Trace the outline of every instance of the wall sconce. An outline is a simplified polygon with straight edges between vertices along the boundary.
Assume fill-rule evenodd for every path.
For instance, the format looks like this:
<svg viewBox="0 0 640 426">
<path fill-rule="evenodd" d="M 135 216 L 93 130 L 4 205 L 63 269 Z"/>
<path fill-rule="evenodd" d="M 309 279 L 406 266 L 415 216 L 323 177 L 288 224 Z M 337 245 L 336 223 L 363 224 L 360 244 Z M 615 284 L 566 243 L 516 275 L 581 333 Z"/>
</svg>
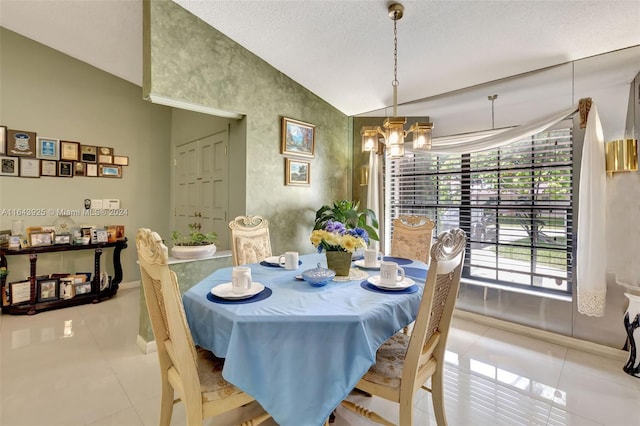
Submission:
<svg viewBox="0 0 640 426">
<path fill-rule="evenodd" d="M 606 153 L 606 172 L 611 175 L 617 172 L 621 172 L 638 171 L 638 153 L 637 140 L 633 139 L 624 139 L 607 142 L 605 147 Z"/>
</svg>

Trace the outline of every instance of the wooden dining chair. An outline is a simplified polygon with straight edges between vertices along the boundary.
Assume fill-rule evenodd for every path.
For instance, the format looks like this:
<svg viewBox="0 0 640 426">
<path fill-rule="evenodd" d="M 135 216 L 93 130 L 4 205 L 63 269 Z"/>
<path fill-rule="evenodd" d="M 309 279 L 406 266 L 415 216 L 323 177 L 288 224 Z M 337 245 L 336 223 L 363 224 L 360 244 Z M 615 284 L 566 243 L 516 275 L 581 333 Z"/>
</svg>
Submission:
<svg viewBox="0 0 640 426">
<path fill-rule="evenodd" d="M 429 254 L 433 237 L 433 232 L 435 223 L 425 216 L 407 215 L 409 216 L 400 216 L 392 221 L 392 227 L 391 256 L 416 260 L 429 264 Z"/>
<path fill-rule="evenodd" d="M 356 388 L 369 394 L 399 403 L 399 426 L 413 426 L 413 402 L 416 391 L 421 388 L 431 392 L 436 421 L 439 426 L 446 426 L 443 385 L 444 353 L 464 261 L 466 240 L 465 232 L 460 229 L 453 229 L 439 235 L 431 250 L 431 262 L 413 332 L 410 337 L 400 331 L 381 345 L 376 354 L 376 362 L 356 385 Z M 380 424 L 394 426 L 394 424 L 376 413 L 345 399 L 341 404 L 352 411 Z M 423 385 L 431 377 L 431 389 Z"/>
<path fill-rule="evenodd" d="M 136 238 L 136 244 L 145 299 L 155 337 L 161 373 L 162 393 L 159 425 L 168 426 L 171 422 L 174 403 L 182 401 L 185 406 L 187 426 L 201 425 L 204 418 L 212 417 L 250 403 L 255 400 L 225 380 L 221 373 L 224 361 L 209 351 L 194 346 L 189 327 L 187 323 L 175 273 L 168 268 L 167 259 L 167 249 L 159 235 L 148 229 L 139 229 Z M 270 417 L 267 413 L 263 413 L 243 423 L 243 426 L 258 425 Z"/>
<path fill-rule="evenodd" d="M 234 266 L 259 262 L 271 256 L 272 252 L 270 241 L 268 221 L 260 216 L 239 216 L 229 222 L 229 227 L 231 231 L 231 239 L 232 253 Z"/>
</svg>

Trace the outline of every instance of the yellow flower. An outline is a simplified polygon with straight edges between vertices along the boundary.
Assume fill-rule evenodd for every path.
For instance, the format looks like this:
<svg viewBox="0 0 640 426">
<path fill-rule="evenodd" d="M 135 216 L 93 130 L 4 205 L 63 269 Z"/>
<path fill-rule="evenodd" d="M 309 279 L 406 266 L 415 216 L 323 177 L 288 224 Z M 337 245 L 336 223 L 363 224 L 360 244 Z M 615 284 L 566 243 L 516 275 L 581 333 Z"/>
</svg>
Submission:
<svg viewBox="0 0 640 426">
<path fill-rule="evenodd" d="M 319 246 L 324 238 L 324 233 L 327 231 L 319 230 L 314 230 L 311 235 L 310 238 L 311 241 L 314 246 L 317 247 Z"/>
<path fill-rule="evenodd" d="M 353 253 L 351 252 L 355 251 L 359 244 L 358 239 L 350 235 L 344 235 L 342 239 L 342 247 L 347 250 L 347 251 Z"/>
<path fill-rule="evenodd" d="M 334 246 L 339 246 L 341 243 L 341 237 L 339 234 L 325 231 L 324 241 L 329 245 Z"/>
</svg>

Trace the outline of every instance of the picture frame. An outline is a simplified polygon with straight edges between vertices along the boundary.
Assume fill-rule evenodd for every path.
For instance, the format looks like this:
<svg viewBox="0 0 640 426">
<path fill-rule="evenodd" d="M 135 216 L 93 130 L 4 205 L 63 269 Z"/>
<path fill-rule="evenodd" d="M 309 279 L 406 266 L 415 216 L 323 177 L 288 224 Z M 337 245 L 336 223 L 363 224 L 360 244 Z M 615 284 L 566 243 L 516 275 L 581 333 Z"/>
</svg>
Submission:
<svg viewBox="0 0 640 426">
<path fill-rule="evenodd" d="M 12 232 L 9 228 L 9 230 L 0 230 L 0 248 L 8 248 L 9 244 L 9 240 Z"/>
<path fill-rule="evenodd" d="M 107 164 L 113 164 L 113 148 L 109 147 L 99 147 L 98 150 L 98 163 Z"/>
<path fill-rule="evenodd" d="M 40 159 L 53 160 L 60 160 L 60 141 L 59 139 L 44 137 L 36 137 L 36 158 Z"/>
<path fill-rule="evenodd" d="M 96 163 L 97 161 L 97 146 L 81 145 L 80 148 L 80 160 L 84 162 L 92 163 Z"/>
<path fill-rule="evenodd" d="M 20 157 L 20 166 L 19 175 L 20 177 L 39 178 L 40 176 L 40 160 L 36 158 Z"/>
<path fill-rule="evenodd" d="M 74 173 L 73 171 L 74 176 L 86 176 L 86 167 L 87 163 L 81 162 L 74 162 Z"/>
<path fill-rule="evenodd" d="M 6 148 L 6 154 L 8 155 L 22 157 L 36 157 L 36 132 L 11 129 L 7 129 Z"/>
<path fill-rule="evenodd" d="M 86 168 L 86 176 L 91 177 L 97 177 L 98 175 L 98 165 L 96 164 L 87 163 Z"/>
<path fill-rule="evenodd" d="M 5 154 L 6 150 L 7 131 L 7 127 L 1 124 L 0 129 L 0 154 Z"/>
<path fill-rule="evenodd" d="M 76 142 L 68 141 L 64 141 L 60 140 L 60 160 L 73 161 L 78 161 L 80 158 L 80 143 Z"/>
<path fill-rule="evenodd" d="M 286 158 L 285 161 L 285 185 L 292 186 L 310 186 L 310 161 L 301 160 Z"/>
<path fill-rule="evenodd" d="M 42 278 L 37 280 L 37 302 L 42 302 L 55 300 L 59 299 L 59 280 L 56 278 Z"/>
<path fill-rule="evenodd" d="M 29 235 L 29 243 L 31 247 L 38 247 L 49 246 L 53 245 L 54 241 L 53 237 L 54 233 L 50 232 L 31 232 Z"/>
<path fill-rule="evenodd" d="M 124 166 L 128 166 L 129 164 L 129 157 L 127 156 L 118 156 L 114 155 L 113 158 L 113 164 L 118 165 Z"/>
<path fill-rule="evenodd" d="M 58 164 L 58 177 L 73 177 L 73 162 L 71 161 L 59 161 Z"/>
<path fill-rule="evenodd" d="M 11 250 L 20 250 L 21 248 L 21 236 L 19 235 L 11 235 L 9 238 L 9 242 L 8 249 Z"/>
<path fill-rule="evenodd" d="M 19 176 L 19 159 L 16 157 L 0 156 L 0 176 Z"/>
<path fill-rule="evenodd" d="M 57 176 L 58 162 L 59 161 L 51 160 L 40 160 L 40 175 L 43 176 L 50 176 L 54 177 Z"/>
<path fill-rule="evenodd" d="M 281 154 L 309 157 L 315 158 L 315 125 L 285 117 L 282 117 L 282 131 Z"/>
<path fill-rule="evenodd" d="M 28 280 L 22 281 L 9 283 L 10 299 L 10 304 L 15 305 L 29 303 L 31 299 L 31 282 Z"/>
<path fill-rule="evenodd" d="M 66 245 L 71 244 L 71 235 L 69 234 L 56 234 L 54 237 L 54 245 Z"/>
<path fill-rule="evenodd" d="M 118 165 L 98 165 L 98 176 L 103 177 L 118 178 L 122 178 L 122 167 Z"/>
</svg>

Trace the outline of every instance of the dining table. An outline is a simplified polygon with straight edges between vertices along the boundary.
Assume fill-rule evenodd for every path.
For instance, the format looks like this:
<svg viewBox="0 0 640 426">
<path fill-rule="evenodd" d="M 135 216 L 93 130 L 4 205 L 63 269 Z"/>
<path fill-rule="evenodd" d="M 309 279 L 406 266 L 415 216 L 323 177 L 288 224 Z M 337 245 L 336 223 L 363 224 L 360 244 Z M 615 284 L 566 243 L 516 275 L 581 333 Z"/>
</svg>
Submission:
<svg viewBox="0 0 640 426">
<path fill-rule="evenodd" d="M 245 299 L 225 299 L 212 294 L 213 287 L 227 285 L 231 282 L 232 267 L 219 269 L 185 292 L 183 299 L 185 314 L 195 343 L 225 360 L 222 374 L 226 380 L 250 395 L 282 426 L 321 426 L 375 361 L 377 350 L 381 344 L 416 318 L 428 268 L 424 262 L 388 257 L 383 260 L 395 261 L 405 270 L 406 277 L 415 283 L 400 290 L 390 290 L 371 285 L 380 272 L 374 268 L 366 269 L 353 265 L 349 277 L 336 277 L 325 286 L 314 287 L 298 278 L 302 272 L 320 266 L 326 267 L 326 256 L 321 253 L 300 255 L 298 270 L 288 270 L 278 265 L 265 262 L 243 265 L 250 267 L 253 283 L 265 286 L 260 293 Z"/>
</svg>

